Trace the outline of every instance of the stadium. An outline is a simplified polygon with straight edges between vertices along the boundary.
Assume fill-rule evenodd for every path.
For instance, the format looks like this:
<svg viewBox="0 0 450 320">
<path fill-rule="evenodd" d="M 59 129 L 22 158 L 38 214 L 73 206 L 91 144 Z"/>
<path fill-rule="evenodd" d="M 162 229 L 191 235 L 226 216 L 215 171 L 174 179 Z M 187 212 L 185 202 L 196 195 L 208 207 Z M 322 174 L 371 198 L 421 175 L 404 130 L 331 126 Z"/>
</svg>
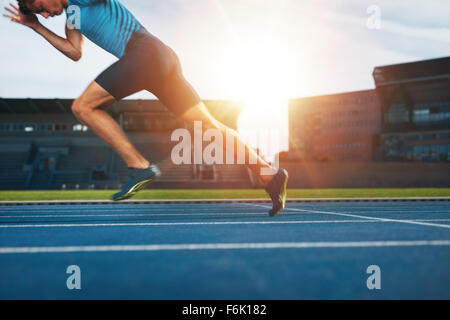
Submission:
<svg viewBox="0 0 450 320">
<path fill-rule="evenodd" d="M 123 158 L 71 112 L 76 98 L 0 97 L 0 299 L 136 299 L 165 300 L 261 300 L 449 299 L 450 229 L 450 56 L 372 66 L 372 89 L 290 98 L 287 104 L 287 148 L 267 151 L 259 148 L 267 137 L 257 136 L 256 151 L 270 163 L 289 172 L 286 206 L 276 218 L 266 215 L 272 204 L 260 179 L 245 164 L 195 163 L 194 151 L 190 152 L 190 163 L 174 164 L 173 151 L 179 141 L 173 138 L 174 131 L 181 129 L 193 132 L 192 123 L 184 121 L 157 99 L 127 99 L 115 102 L 106 110 L 140 153 L 161 169 L 161 175 L 132 198 L 124 201 L 112 201 L 109 197 L 126 183 L 128 168 Z M 202 100 L 208 110 L 218 121 L 239 132 L 247 102 L 235 99 Z"/>
<path fill-rule="evenodd" d="M 375 68 L 373 73 L 376 89 L 296 99 L 289 101 L 289 131 L 290 151 L 281 153 L 281 165 L 294 174 L 289 181 L 292 188 L 450 187 L 447 165 L 450 161 L 450 97 L 449 93 L 450 57 Z M 126 176 L 126 165 L 112 150 L 74 117 L 70 109 L 73 101 L 61 99 L 0 99 L 0 141 L 2 154 L 0 189 L 26 190 L 117 189 Z M 163 174 L 150 188 L 252 188 L 258 185 L 243 165 L 173 165 L 170 156 L 176 142 L 171 141 L 171 133 L 178 128 L 187 128 L 189 124 L 181 122 L 157 100 L 126 100 L 113 104 L 109 112 L 140 150 L 161 166 Z M 204 101 L 211 113 L 235 130 L 243 103 L 229 101 Z M 315 175 L 307 178 L 306 173 Z"/>
</svg>

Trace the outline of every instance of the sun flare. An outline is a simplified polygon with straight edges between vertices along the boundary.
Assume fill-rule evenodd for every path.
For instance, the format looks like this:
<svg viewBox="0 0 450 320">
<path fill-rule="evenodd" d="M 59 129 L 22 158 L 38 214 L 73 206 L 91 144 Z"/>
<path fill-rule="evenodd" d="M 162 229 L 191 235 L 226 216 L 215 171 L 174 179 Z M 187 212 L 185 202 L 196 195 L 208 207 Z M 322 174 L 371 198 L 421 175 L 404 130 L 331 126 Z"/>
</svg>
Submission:
<svg viewBox="0 0 450 320">
<path fill-rule="evenodd" d="M 231 86 L 227 91 L 232 93 L 234 99 L 243 101 L 244 107 L 238 121 L 238 129 L 244 136 L 248 136 L 246 140 L 253 147 L 258 148 L 270 161 L 276 153 L 287 149 L 288 126 L 289 74 L 289 62 L 288 55 L 276 46 L 266 43 L 265 45 L 240 47 L 235 49 L 235 53 L 224 71 L 228 78 L 227 83 Z"/>
</svg>

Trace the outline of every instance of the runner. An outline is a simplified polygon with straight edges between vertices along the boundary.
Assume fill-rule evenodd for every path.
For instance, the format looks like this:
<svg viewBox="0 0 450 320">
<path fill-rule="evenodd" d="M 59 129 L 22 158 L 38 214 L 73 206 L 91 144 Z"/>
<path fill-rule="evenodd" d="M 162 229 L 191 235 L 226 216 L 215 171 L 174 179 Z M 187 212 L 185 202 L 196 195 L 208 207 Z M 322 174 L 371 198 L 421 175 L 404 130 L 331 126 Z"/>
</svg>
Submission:
<svg viewBox="0 0 450 320">
<path fill-rule="evenodd" d="M 173 50 L 152 34 L 117 0 L 17 0 L 18 7 L 10 2 L 10 7 L 4 7 L 9 13 L 3 15 L 12 21 L 29 27 L 44 38 L 53 46 L 72 60 L 77 61 L 82 57 L 84 36 L 108 52 L 116 56 L 118 60 L 100 74 L 72 104 L 72 110 L 75 116 L 118 153 L 129 167 L 129 176 L 119 192 L 111 196 L 114 201 L 128 199 L 161 174 L 157 166 L 141 155 L 131 143 L 115 120 L 111 118 L 105 110 L 113 103 L 142 90 L 146 90 L 152 93 L 171 111 L 183 121 L 190 123 L 201 120 L 203 127 L 218 129 L 225 135 L 228 129 L 235 137 L 238 146 L 244 146 L 247 154 L 259 159 L 256 165 L 248 164 L 249 168 L 260 178 L 272 200 L 273 207 L 269 212 L 270 216 L 276 216 L 285 206 L 288 174 L 283 168 L 277 171 L 244 142 L 237 132 L 222 124 L 211 115 L 196 92 L 184 77 L 178 57 Z M 39 14 L 45 18 L 61 15 L 66 10 L 67 21 L 65 30 L 66 38 L 58 36 L 39 22 L 35 14 Z M 272 175 L 261 175 L 261 168 L 271 169 Z"/>
</svg>

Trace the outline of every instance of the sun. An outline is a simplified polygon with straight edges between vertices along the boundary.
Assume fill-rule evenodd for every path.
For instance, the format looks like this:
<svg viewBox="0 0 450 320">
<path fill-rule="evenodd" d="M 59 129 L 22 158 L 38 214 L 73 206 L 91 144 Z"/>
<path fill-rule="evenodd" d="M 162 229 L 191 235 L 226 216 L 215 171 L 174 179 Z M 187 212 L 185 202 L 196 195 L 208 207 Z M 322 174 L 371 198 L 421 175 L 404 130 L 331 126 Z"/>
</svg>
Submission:
<svg viewBox="0 0 450 320">
<path fill-rule="evenodd" d="M 287 150 L 288 140 L 288 116 L 289 86 L 290 77 L 289 72 L 289 55 L 279 47 L 270 42 L 249 44 L 235 48 L 229 63 L 223 71 L 227 78 L 226 83 L 230 86 L 227 91 L 231 93 L 233 99 L 243 101 L 244 107 L 238 121 L 238 129 L 252 147 L 260 149 L 267 159 L 272 160 L 274 155 L 280 151 Z"/>
</svg>

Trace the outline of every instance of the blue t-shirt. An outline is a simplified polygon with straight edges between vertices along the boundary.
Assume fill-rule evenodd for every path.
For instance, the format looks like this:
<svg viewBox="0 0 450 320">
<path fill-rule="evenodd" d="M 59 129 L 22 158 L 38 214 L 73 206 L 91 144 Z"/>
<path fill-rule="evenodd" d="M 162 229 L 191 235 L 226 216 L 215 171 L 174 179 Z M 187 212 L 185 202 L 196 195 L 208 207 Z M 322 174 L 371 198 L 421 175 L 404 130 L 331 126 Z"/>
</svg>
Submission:
<svg viewBox="0 0 450 320">
<path fill-rule="evenodd" d="M 143 27 L 132 14 L 117 0 L 68 0 L 69 5 L 66 11 L 67 18 L 77 27 L 79 27 L 79 31 L 95 44 L 119 58 L 123 57 L 128 42 L 134 32 Z M 74 16 L 79 13 L 79 17 Z"/>
</svg>

